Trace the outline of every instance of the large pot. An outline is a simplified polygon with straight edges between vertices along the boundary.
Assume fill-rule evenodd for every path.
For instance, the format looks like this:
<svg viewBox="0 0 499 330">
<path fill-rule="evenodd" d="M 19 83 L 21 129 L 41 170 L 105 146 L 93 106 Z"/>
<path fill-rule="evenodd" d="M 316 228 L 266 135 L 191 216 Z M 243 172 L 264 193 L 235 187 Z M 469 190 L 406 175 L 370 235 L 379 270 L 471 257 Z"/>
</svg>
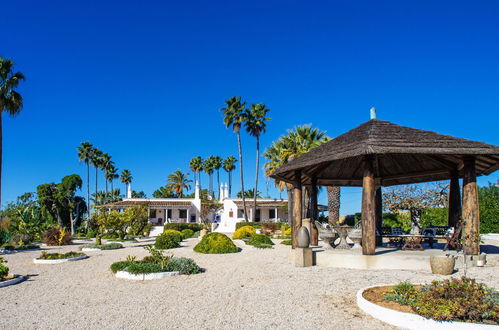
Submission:
<svg viewBox="0 0 499 330">
<path fill-rule="evenodd" d="M 297 244 L 299 248 L 308 248 L 310 244 L 310 237 L 308 229 L 306 227 L 302 226 L 298 231 L 297 238 Z"/>
<path fill-rule="evenodd" d="M 452 274 L 454 272 L 455 262 L 455 257 L 451 256 L 430 256 L 430 263 L 431 269 L 433 274 L 448 275 Z"/>
</svg>

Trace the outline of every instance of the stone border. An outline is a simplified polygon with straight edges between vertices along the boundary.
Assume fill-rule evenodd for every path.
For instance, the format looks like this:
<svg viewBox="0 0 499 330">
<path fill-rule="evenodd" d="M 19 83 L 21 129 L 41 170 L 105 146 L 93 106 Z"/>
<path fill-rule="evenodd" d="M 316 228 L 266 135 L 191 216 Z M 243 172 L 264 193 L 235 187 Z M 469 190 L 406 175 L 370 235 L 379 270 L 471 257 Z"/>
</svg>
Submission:
<svg viewBox="0 0 499 330">
<path fill-rule="evenodd" d="M 3 287 L 4 287 L 17 284 L 26 280 L 27 278 L 27 276 L 21 276 L 23 275 L 16 277 L 12 279 L 3 281 L 0 282 L 0 288 Z"/>
<path fill-rule="evenodd" d="M 356 295 L 357 304 L 360 309 L 373 317 L 389 324 L 399 327 L 409 329 L 431 329 L 435 330 L 446 329 L 461 329 L 465 330 L 470 329 L 497 329 L 497 325 L 492 325 L 451 321 L 439 321 L 428 319 L 416 314 L 401 312 L 378 305 L 369 301 L 363 297 L 363 293 L 365 290 L 381 286 L 389 286 L 395 284 L 380 284 L 377 285 L 366 287 L 359 290 Z"/>
<path fill-rule="evenodd" d="M 128 272 L 124 271 L 119 271 L 114 275 L 118 278 L 126 279 L 131 280 L 152 280 L 164 278 L 164 277 L 175 276 L 180 274 L 181 273 L 177 271 L 175 272 L 162 272 L 143 274 L 132 274 Z"/>
<path fill-rule="evenodd" d="M 33 261 L 36 264 L 56 264 L 73 261 L 76 261 L 88 258 L 88 256 L 81 256 L 77 257 L 64 259 L 42 259 L 34 258 Z"/>
<path fill-rule="evenodd" d="M 81 251 L 84 252 L 102 251 L 102 249 L 98 248 L 92 248 L 84 247 L 86 248 L 82 248 Z"/>
</svg>

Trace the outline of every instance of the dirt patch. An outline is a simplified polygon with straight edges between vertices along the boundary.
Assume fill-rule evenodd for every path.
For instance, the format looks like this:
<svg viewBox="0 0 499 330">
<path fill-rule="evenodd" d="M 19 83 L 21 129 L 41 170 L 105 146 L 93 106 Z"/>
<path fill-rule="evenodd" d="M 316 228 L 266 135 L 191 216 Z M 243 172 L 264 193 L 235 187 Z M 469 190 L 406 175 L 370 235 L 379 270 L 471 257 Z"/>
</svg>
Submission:
<svg viewBox="0 0 499 330">
<path fill-rule="evenodd" d="M 396 302 L 383 300 L 383 296 L 389 291 L 393 289 L 393 286 L 382 286 L 378 287 L 370 288 L 363 292 L 363 297 L 369 301 L 376 304 L 381 306 L 387 308 L 402 312 L 411 313 L 415 314 L 411 307 L 404 305 L 402 305 Z"/>
</svg>

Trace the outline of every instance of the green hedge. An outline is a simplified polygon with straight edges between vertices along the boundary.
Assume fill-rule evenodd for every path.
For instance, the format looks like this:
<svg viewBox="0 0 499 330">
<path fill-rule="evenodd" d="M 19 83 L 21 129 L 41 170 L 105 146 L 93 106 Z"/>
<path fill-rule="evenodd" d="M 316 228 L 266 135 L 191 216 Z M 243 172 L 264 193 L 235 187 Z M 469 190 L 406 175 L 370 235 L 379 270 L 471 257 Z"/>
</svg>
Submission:
<svg viewBox="0 0 499 330">
<path fill-rule="evenodd" d="M 154 245 L 156 249 L 170 249 L 179 247 L 180 245 L 176 235 L 167 234 L 163 234 L 157 237 Z"/>
<path fill-rule="evenodd" d="M 180 232 L 181 232 L 186 229 L 189 229 L 195 231 L 193 232 L 199 231 L 203 228 L 203 224 L 191 223 L 169 223 L 164 225 L 164 230 L 176 230 Z"/>
<path fill-rule="evenodd" d="M 277 228 L 279 228 L 283 225 L 287 226 L 289 224 L 286 222 L 240 222 L 236 223 L 236 230 L 244 226 L 251 226 L 256 229 L 261 229 L 263 223 L 264 224 L 277 225 Z"/>
<path fill-rule="evenodd" d="M 274 245 L 274 244 L 270 238 L 268 236 L 260 234 L 253 234 L 246 242 L 247 245 L 251 245 L 256 247 L 259 245 Z"/>
<path fill-rule="evenodd" d="M 194 247 L 194 251 L 197 252 L 207 254 L 217 254 L 234 253 L 239 252 L 238 248 L 235 245 L 231 239 L 225 235 L 220 233 L 211 233 L 204 236 L 200 242 Z"/>
<path fill-rule="evenodd" d="M 190 229 L 185 229 L 181 231 L 182 237 L 185 239 L 193 237 L 194 233 L 194 231 Z"/>
</svg>

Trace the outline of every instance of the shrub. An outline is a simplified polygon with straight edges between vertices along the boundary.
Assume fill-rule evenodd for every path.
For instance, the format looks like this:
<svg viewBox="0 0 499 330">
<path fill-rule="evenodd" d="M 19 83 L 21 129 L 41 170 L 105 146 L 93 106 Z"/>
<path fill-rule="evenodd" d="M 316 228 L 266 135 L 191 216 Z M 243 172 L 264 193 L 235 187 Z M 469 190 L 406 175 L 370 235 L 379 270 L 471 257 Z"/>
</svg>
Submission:
<svg viewBox="0 0 499 330">
<path fill-rule="evenodd" d="M 44 250 L 39 257 L 38 258 L 38 259 L 45 260 L 49 260 L 66 259 L 84 256 L 86 256 L 86 254 L 79 252 L 71 251 L 67 253 L 62 254 L 60 253 L 48 253 Z"/>
<path fill-rule="evenodd" d="M 179 244 L 183 239 L 183 237 L 180 231 L 174 230 L 166 230 L 161 234 L 164 235 L 170 235 L 175 238 L 178 242 Z"/>
<path fill-rule="evenodd" d="M 286 240 L 283 240 L 281 243 L 281 244 L 286 245 L 292 245 L 292 240 L 290 239 Z"/>
<path fill-rule="evenodd" d="M 255 230 L 253 227 L 249 226 L 244 226 L 242 227 L 241 227 L 235 231 L 232 238 L 235 239 L 241 239 L 249 237 L 257 232 Z"/>
<path fill-rule="evenodd" d="M 0 281 L 4 279 L 8 274 L 9 272 L 9 268 L 3 264 L 8 262 L 0 256 Z"/>
<path fill-rule="evenodd" d="M 268 249 L 268 248 L 272 249 L 273 247 L 273 245 L 269 244 L 259 243 L 252 245 L 256 248 L 263 249 Z"/>
<path fill-rule="evenodd" d="M 172 258 L 171 261 L 170 266 L 173 272 L 174 271 L 179 271 L 181 275 L 182 274 L 186 274 L 187 275 L 192 274 L 196 274 L 201 272 L 201 270 L 197 264 L 195 263 L 193 259 L 187 258 Z"/>
<path fill-rule="evenodd" d="M 135 262 L 136 263 L 131 263 L 125 270 L 130 273 L 133 274 L 145 274 L 152 273 L 163 272 L 165 271 L 161 265 L 153 263 L 149 263 Z"/>
<path fill-rule="evenodd" d="M 181 234 L 184 239 L 190 238 L 194 235 L 194 231 L 191 229 L 185 229 L 181 231 Z"/>
<path fill-rule="evenodd" d="M 392 290 L 383 297 L 384 300 L 390 301 L 394 301 L 400 304 L 408 305 L 414 302 L 416 298 L 417 292 L 415 288 L 411 283 L 407 282 L 401 282 L 395 286 Z"/>
<path fill-rule="evenodd" d="M 45 231 L 43 235 L 43 239 L 44 243 L 50 246 L 58 246 L 71 244 L 72 240 L 71 235 L 68 231 L 61 227 L 55 227 Z"/>
<path fill-rule="evenodd" d="M 169 223 L 164 225 L 164 230 L 175 230 L 180 232 L 185 229 L 190 229 L 194 231 L 194 232 L 199 231 L 203 228 L 203 225 L 202 224 L 192 223 Z"/>
<path fill-rule="evenodd" d="M 107 244 L 100 244 L 102 245 L 94 244 L 87 244 L 80 247 L 82 248 L 95 248 L 103 250 L 110 250 L 123 248 L 123 245 L 119 243 L 109 243 Z"/>
<path fill-rule="evenodd" d="M 194 247 L 194 251 L 196 252 L 208 254 L 213 254 L 234 253 L 238 252 L 238 248 L 235 245 L 230 238 L 223 234 L 219 233 L 211 233 L 204 236 L 200 242 Z"/>
<path fill-rule="evenodd" d="M 249 239 L 246 243 L 248 245 L 254 245 L 252 246 L 264 244 L 270 245 L 274 245 L 274 244 L 271 239 L 267 236 L 260 234 L 253 234 Z"/>
<path fill-rule="evenodd" d="M 154 243 L 155 248 L 160 249 L 169 249 L 176 248 L 180 246 L 178 239 L 174 236 L 172 235 L 162 234 L 156 238 L 155 245 Z"/>
<path fill-rule="evenodd" d="M 264 225 L 267 224 L 271 224 L 271 226 L 272 226 L 276 225 L 278 229 L 279 228 L 284 225 L 285 226 L 289 225 L 285 222 L 239 222 L 237 223 L 236 224 L 236 230 L 242 227 L 246 226 L 250 226 L 256 229 L 261 229 L 263 224 Z"/>
<path fill-rule="evenodd" d="M 115 263 L 111 264 L 110 269 L 113 273 L 124 270 L 125 269 L 133 263 L 130 261 L 119 261 L 117 262 L 113 262 Z"/>
</svg>

